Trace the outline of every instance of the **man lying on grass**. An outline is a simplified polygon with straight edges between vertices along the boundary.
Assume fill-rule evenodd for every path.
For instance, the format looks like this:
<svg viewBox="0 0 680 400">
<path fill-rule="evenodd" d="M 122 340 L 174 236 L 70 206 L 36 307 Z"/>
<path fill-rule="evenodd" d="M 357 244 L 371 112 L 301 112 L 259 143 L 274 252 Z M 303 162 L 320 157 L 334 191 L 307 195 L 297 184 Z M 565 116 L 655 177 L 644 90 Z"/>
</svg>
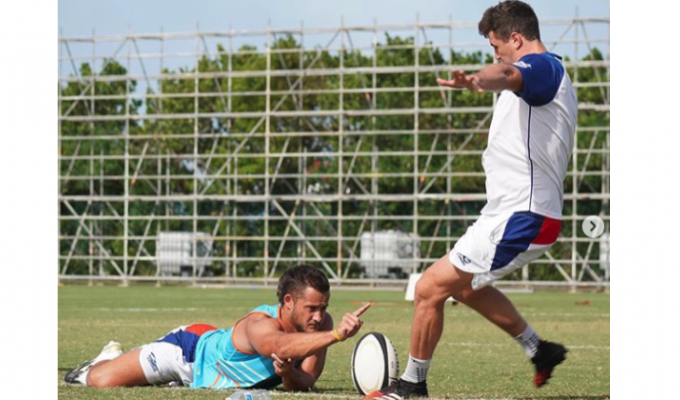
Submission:
<svg viewBox="0 0 680 400">
<path fill-rule="evenodd" d="M 286 390 L 305 391 L 311 389 L 322 373 L 328 347 L 357 334 L 363 324 L 360 317 L 370 306 L 370 302 L 352 313 L 346 313 L 335 329 L 332 317 L 326 313 L 330 298 L 330 287 L 327 279 L 317 268 L 302 265 L 290 269 L 280 278 L 277 293 L 280 304 L 258 306 L 230 328 L 220 329 L 204 323 L 178 327 L 156 341 L 123 353 L 121 343 L 111 341 L 96 358 L 82 364 L 66 374 L 65 381 L 72 384 L 80 384 L 98 388 L 171 384 L 188 386 L 192 388 L 228 389 L 237 388 L 261 388 L 270 389 L 281 384 Z"/>
</svg>

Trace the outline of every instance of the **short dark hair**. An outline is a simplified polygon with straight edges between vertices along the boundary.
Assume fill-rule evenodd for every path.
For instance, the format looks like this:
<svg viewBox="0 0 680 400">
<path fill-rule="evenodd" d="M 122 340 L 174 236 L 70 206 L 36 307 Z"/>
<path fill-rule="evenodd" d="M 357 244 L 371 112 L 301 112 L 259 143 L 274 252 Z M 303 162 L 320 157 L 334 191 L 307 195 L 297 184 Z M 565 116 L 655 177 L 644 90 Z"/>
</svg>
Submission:
<svg viewBox="0 0 680 400">
<path fill-rule="evenodd" d="M 540 35 L 538 19 L 531 6 L 521 1 L 512 0 L 500 2 L 500 3 L 487 9 L 484 14 L 478 25 L 478 29 L 480 34 L 487 38 L 489 37 L 489 32 L 493 31 L 495 36 L 506 43 L 513 31 L 519 33 L 528 40 L 540 40 Z"/>
<path fill-rule="evenodd" d="M 284 304 L 284 298 L 286 294 L 290 294 L 297 299 L 308 286 L 313 288 L 321 293 L 325 293 L 329 292 L 330 288 L 329 282 L 325 275 L 317 268 L 307 265 L 301 265 L 288 269 L 281 277 L 278 285 L 277 294 L 280 304 Z"/>
</svg>

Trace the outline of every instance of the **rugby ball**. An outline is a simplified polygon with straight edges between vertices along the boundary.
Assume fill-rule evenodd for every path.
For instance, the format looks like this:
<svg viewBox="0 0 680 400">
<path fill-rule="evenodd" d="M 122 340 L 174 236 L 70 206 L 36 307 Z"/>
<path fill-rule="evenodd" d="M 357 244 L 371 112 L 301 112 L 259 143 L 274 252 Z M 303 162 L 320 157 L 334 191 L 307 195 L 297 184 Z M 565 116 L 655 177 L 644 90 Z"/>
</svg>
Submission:
<svg viewBox="0 0 680 400">
<path fill-rule="evenodd" d="M 351 373 L 353 382 L 356 389 L 361 395 L 365 395 L 371 392 L 385 388 L 391 383 L 398 379 L 399 370 L 398 355 L 391 342 L 387 337 L 380 333 L 372 332 L 364 335 L 357 343 L 354 349 L 351 361 Z"/>
</svg>

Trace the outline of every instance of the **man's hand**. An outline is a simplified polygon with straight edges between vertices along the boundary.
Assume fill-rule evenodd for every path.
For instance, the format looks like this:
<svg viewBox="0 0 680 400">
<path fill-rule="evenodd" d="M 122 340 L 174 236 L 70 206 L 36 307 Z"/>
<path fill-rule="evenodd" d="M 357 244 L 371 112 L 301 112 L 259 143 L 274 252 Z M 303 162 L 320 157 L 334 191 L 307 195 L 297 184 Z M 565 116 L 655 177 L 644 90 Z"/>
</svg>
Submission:
<svg viewBox="0 0 680 400">
<path fill-rule="evenodd" d="M 276 353 L 272 353 L 271 358 L 275 360 L 273 364 L 275 368 L 275 373 L 279 376 L 283 378 L 287 377 L 293 372 L 295 367 L 294 365 L 295 363 L 293 359 L 288 359 L 284 361 L 277 356 Z"/>
<path fill-rule="evenodd" d="M 367 303 L 352 313 L 346 313 L 340 323 L 336 326 L 335 330 L 340 337 L 343 341 L 357 334 L 364 322 L 359 318 L 371 305 L 371 303 Z"/>
<path fill-rule="evenodd" d="M 481 92 L 485 91 L 478 86 L 478 78 L 474 75 L 466 75 L 465 71 L 459 70 L 453 70 L 452 73 L 452 80 L 447 80 L 439 78 L 437 79 L 437 83 L 441 86 L 443 86 L 460 89 L 467 89 L 476 92 Z"/>
</svg>

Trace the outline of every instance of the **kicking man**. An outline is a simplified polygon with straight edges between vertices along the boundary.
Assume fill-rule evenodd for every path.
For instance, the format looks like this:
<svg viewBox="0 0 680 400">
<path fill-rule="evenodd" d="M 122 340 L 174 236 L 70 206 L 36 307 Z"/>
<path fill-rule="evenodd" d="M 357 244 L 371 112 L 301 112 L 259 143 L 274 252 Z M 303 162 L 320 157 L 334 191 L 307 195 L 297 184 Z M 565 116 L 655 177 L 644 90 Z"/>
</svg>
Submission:
<svg viewBox="0 0 680 400">
<path fill-rule="evenodd" d="M 492 91 L 501 93 L 495 107 L 489 133 L 488 144 L 482 159 L 486 177 L 487 202 L 479 218 L 449 252 L 427 269 L 416 286 L 414 319 L 411 329 L 409 360 L 404 375 L 387 388 L 371 393 L 365 398 L 395 399 L 428 396 L 426 379 L 432 358 L 443 329 L 445 300 L 451 296 L 475 310 L 518 341 L 535 367 L 534 386 L 540 387 L 546 384 L 556 366 L 565 360 L 566 348 L 560 344 L 543 340 L 522 317 L 507 297 L 489 284 L 538 258 L 556 242 L 562 224 L 563 184 L 574 143 L 577 109 L 575 92 L 560 57 L 547 51 L 540 38 L 538 19 L 530 6 L 520 1 L 505 1 L 486 10 L 478 26 L 480 34 L 488 38 L 498 62 L 470 75 L 462 71 L 453 71 L 451 80 L 438 79 L 438 85 L 478 92 Z"/>
</svg>

